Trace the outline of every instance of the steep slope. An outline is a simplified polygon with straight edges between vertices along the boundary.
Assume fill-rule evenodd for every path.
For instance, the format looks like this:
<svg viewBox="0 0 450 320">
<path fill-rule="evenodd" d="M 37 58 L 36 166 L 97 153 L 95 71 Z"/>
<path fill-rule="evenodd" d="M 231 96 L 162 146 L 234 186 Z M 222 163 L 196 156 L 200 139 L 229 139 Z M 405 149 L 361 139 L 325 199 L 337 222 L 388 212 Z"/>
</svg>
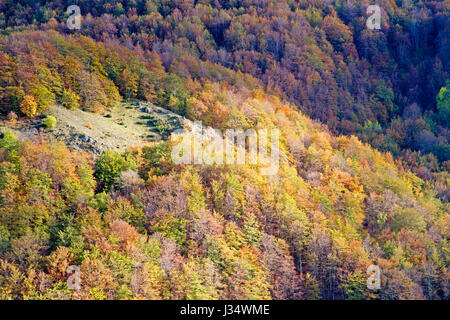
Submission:
<svg viewBox="0 0 450 320">
<path fill-rule="evenodd" d="M 449 87 L 450 57 L 450 4 L 448 0 L 425 1 L 405 0 L 377 0 L 381 16 L 381 29 L 367 29 L 366 23 L 371 14 L 367 12 L 370 1 L 348 0 L 312 1 L 301 0 L 289 1 L 246 0 L 242 1 L 175 1 L 157 0 L 113 1 L 101 0 L 95 1 L 77 1 L 82 15 L 80 29 L 68 30 L 67 23 L 69 1 L 8 1 L 0 2 L 0 7 L 4 13 L 0 16 L 0 26 L 14 28 L 54 29 L 67 34 L 82 34 L 99 41 L 119 40 L 129 48 L 152 51 L 160 60 L 165 69 L 181 77 L 206 78 L 219 82 L 224 78 L 211 64 L 250 74 L 261 81 L 268 89 L 294 102 L 302 112 L 327 124 L 335 134 L 354 134 L 382 151 L 389 150 L 396 156 L 403 156 L 410 161 L 412 168 L 425 179 L 428 174 L 421 167 L 436 171 L 436 159 L 448 170 L 450 156 L 448 108 L 439 109 L 436 97 L 442 88 Z M 422 162 L 426 166 L 414 167 L 414 162 Z M 414 151 L 405 154 L 405 149 Z"/>
<path fill-rule="evenodd" d="M 161 142 L 148 147 L 131 149 L 124 153 L 106 152 L 93 164 L 87 155 L 70 152 L 61 144 L 18 142 L 8 132 L 1 141 L 1 189 L 0 214 L 2 247 L 0 281 L 0 293 L 3 298 L 146 299 L 371 299 L 448 299 L 448 265 L 449 207 L 438 200 L 428 184 L 393 161 L 389 154 L 382 154 L 352 137 L 334 137 L 319 125 L 297 112 L 294 107 L 260 91 L 238 92 L 215 83 L 201 89 L 210 102 L 220 97 L 221 108 L 226 116 L 223 128 L 282 128 L 279 149 L 284 156 L 280 158 L 280 168 L 275 176 L 264 176 L 255 165 L 174 165 L 171 160 L 172 143 Z M 80 290 L 70 290 L 65 282 L 65 268 L 72 264 L 80 266 L 82 284 Z M 371 263 L 381 268 L 381 290 L 371 291 L 366 286 L 366 269 Z M 198 119 L 210 119 L 209 113 L 199 113 Z"/>
<path fill-rule="evenodd" d="M 84 8 L 83 28 L 77 31 L 66 30 L 65 1 L 1 2 L 0 27 L 0 108 L 6 125 L 29 128 L 41 122 L 44 115 L 51 113 L 58 119 L 54 131 L 41 130 L 48 136 L 59 136 L 64 142 L 40 138 L 22 141 L 7 129 L 0 141 L 0 299 L 448 299 L 450 214 L 447 152 L 448 70 L 448 1 L 419 2 L 401 9 L 395 1 L 381 1 L 384 17 L 391 19 L 377 35 L 362 29 L 364 4 L 353 1 L 216 1 L 212 4 L 197 1 L 142 1 L 86 1 L 77 2 Z M 213 137 L 228 130 L 279 130 L 279 145 L 269 145 L 270 152 L 279 151 L 276 175 L 263 175 L 260 164 L 175 164 L 179 143 L 168 137 L 184 117 L 218 131 L 207 130 L 204 136 Z M 381 270 L 381 289 L 367 288 L 367 267 Z M 80 268 L 81 288 L 74 288 L 68 280 L 67 267 Z M 141 145 L 143 139 L 157 140 L 147 127 L 154 127 L 164 140 Z M 88 136 L 81 151 L 71 137 Z M 405 150 L 410 148 L 436 154 L 425 156 Z M 127 110 L 122 99 L 139 103 Z M 406 16 L 416 10 L 417 24 Z M 251 139 L 244 145 L 249 161 Z M 214 145 L 208 141 L 201 141 L 206 148 Z M 94 157 L 92 149 L 104 152 Z M 320 118 L 327 126 L 309 118 Z"/>
</svg>

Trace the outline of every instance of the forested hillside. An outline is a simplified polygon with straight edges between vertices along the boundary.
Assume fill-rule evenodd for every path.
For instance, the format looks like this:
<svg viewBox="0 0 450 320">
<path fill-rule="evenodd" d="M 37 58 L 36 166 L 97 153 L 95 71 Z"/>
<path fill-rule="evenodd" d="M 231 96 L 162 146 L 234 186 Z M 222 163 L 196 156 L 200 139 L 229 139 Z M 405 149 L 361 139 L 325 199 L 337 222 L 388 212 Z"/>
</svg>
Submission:
<svg viewBox="0 0 450 320">
<path fill-rule="evenodd" d="M 0 1 L 0 110 L 7 126 L 41 116 L 54 104 L 107 116 L 121 100 L 143 100 L 219 130 L 280 128 L 280 167 L 276 176 L 264 176 L 255 165 L 176 165 L 170 160 L 174 142 L 165 140 L 144 146 L 131 142 L 126 152 L 105 151 L 101 156 L 68 149 L 62 142 L 37 135 L 31 140 L 21 141 L 7 128 L 0 142 L 0 299 L 450 299 L 449 288 L 449 172 L 450 160 L 449 1 L 379 1 L 383 14 L 381 30 L 366 30 L 366 1 L 50 1 Z M 82 24 L 80 30 L 68 30 L 66 8 L 73 3 L 81 6 Z M 373 291 L 366 287 L 368 265 L 381 267 L 381 289 Z M 81 269 L 81 289 L 69 289 L 67 268 L 72 265 Z M 40 130 L 52 131 L 48 122 Z"/>
<path fill-rule="evenodd" d="M 405 158 L 418 173 L 424 178 L 429 174 L 424 168 L 435 172 L 437 164 L 450 160 L 449 129 L 449 94 L 450 50 L 449 1 L 383 0 L 377 2 L 382 12 L 382 30 L 370 30 L 366 28 L 366 11 L 369 1 L 338 0 L 322 1 L 264 1 L 257 0 L 235 1 L 170 1 L 166 0 L 98 1 L 20 1 L 4 0 L 0 2 L 0 27 L 9 28 L 16 26 L 23 28 L 54 28 L 61 32 L 82 34 L 99 41 L 108 42 L 118 39 L 128 47 L 149 50 L 158 55 L 165 70 L 183 77 L 219 81 L 228 80 L 206 62 L 251 75 L 261 80 L 267 89 L 287 98 L 306 114 L 327 124 L 334 133 L 355 134 L 375 147 Z M 84 26 L 79 30 L 69 30 L 66 25 L 67 7 L 73 4 L 80 5 Z M 424 158 L 405 150 L 435 155 Z"/>
</svg>

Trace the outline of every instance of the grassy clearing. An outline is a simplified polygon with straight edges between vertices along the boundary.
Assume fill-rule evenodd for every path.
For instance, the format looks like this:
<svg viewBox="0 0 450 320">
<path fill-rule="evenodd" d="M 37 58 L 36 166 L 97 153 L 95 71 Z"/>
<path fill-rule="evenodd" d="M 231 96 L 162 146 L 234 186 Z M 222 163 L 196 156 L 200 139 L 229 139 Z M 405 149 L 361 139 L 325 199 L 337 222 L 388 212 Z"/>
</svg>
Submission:
<svg viewBox="0 0 450 320">
<path fill-rule="evenodd" d="M 123 103 L 102 115 L 83 111 L 79 109 L 69 110 L 57 104 L 48 109 L 42 117 L 36 119 L 19 121 L 13 125 L 3 120 L 1 126 L 2 132 L 9 128 L 16 132 L 18 137 L 24 139 L 30 139 L 39 134 L 49 138 L 52 136 L 63 141 L 72 149 L 85 150 L 97 154 L 108 149 L 123 151 L 126 147 L 167 138 L 171 131 L 182 126 L 183 118 L 176 114 L 146 102 L 133 101 Z M 56 118 L 56 126 L 51 130 L 42 125 L 42 121 L 48 114 Z"/>
</svg>

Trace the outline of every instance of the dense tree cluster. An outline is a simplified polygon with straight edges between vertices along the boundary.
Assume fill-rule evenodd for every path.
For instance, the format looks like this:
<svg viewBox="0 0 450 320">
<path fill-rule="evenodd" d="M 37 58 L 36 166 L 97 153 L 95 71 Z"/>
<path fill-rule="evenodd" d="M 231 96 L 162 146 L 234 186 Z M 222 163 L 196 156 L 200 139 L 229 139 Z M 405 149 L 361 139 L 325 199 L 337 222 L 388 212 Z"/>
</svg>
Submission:
<svg viewBox="0 0 450 320">
<path fill-rule="evenodd" d="M 435 98 L 442 89 L 449 86 L 450 28 L 449 19 L 450 5 L 448 1 L 378 1 L 382 14 L 382 30 L 370 30 L 366 28 L 368 1 L 345 0 L 319 1 L 264 1 L 259 0 L 231 1 L 224 0 L 184 1 L 153 0 L 113 1 L 7 1 L 0 1 L 0 27 L 10 30 L 17 26 L 34 24 L 35 28 L 54 29 L 64 33 L 80 33 L 99 41 L 107 42 L 119 39 L 128 48 L 148 50 L 159 57 L 164 69 L 184 78 L 223 80 L 223 75 L 209 64 L 215 64 L 251 75 L 261 80 L 268 89 L 279 93 L 298 105 L 302 112 L 327 124 L 334 133 L 353 134 L 383 151 L 388 150 L 398 157 L 406 149 L 412 150 L 416 161 L 428 162 L 428 167 L 433 171 L 433 161 L 445 162 L 450 159 L 449 130 L 445 110 L 440 109 Z M 128 98 L 139 93 L 136 69 L 123 67 L 113 76 L 115 84 L 120 86 L 122 96 Z M 82 16 L 82 29 L 70 31 L 66 25 L 67 7 L 73 4 L 80 5 Z M 44 91 L 37 104 L 38 111 L 42 103 L 51 102 L 52 95 Z M 105 97 L 92 101 L 85 96 L 85 100 L 93 104 L 93 110 L 106 104 Z M 27 100 L 23 110 L 32 116 L 34 103 Z M 94 86 L 105 85 L 104 80 L 96 75 L 92 81 Z M 425 157 L 419 160 L 421 154 L 433 154 L 435 158 Z M 170 103 L 180 103 L 176 99 Z"/>
<path fill-rule="evenodd" d="M 87 154 L 71 152 L 59 142 L 41 140 L 20 142 L 8 131 L 0 141 L 0 297 L 18 299 L 370 299 L 448 299 L 449 257 L 448 243 L 449 205 L 440 201 L 428 183 L 396 164 L 389 153 L 383 154 L 353 137 L 335 137 L 295 110 L 295 106 L 281 103 L 277 98 L 256 90 L 245 94 L 212 84 L 201 96 L 220 96 L 227 115 L 222 123 L 239 120 L 254 128 L 269 124 L 283 129 L 280 148 L 283 155 L 277 176 L 263 176 L 255 166 L 175 165 L 169 161 L 173 142 L 161 142 L 145 147 L 133 147 L 124 153 L 107 151 L 94 161 Z M 382 269 L 382 290 L 372 291 L 366 288 L 366 269 L 373 263 Z M 82 280 L 80 291 L 69 289 L 66 282 L 68 265 L 79 265 Z"/>
<path fill-rule="evenodd" d="M 95 159 L 88 154 L 68 150 L 62 143 L 37 136 L 33 141 L 20 141 L 8 130 L 0 140 L 0 299 L 445 299 L 449 299 L 449 163 L 450 83 L 449 1 L 378 1 L 383 14 L 381 31 L 365 28 L 367 1 L 337 0 L 322 1 L 206 0 L 52 1 L 0 0 L 0 111 L 9 122 L 36 117 L 53 104 L 100 113 L 112 108 L 123 99 L 147 100 L 189 118 L 221 130 L 229 128 L 280 128 L 280 166 L 277 176 L 262 176 L 257 166 L 175 165 L 171 162 L 172 142 L 164 141 L 147 146 L 131 146 L 124 154 L 108 150 Z M 68 5 L 79 4 L 83 16 L 81 30 L 69 30 L 66 25 Z M 367 267 L 374 264 L 381 268 L 382 290 L 372 291 L 366 287 Z M 69 265 L 81 268 L 81 290 L 71 290 L 67 284 Z M 52 118 L 43 122 L 49 132 L 54 125 Z"/>
</svg>

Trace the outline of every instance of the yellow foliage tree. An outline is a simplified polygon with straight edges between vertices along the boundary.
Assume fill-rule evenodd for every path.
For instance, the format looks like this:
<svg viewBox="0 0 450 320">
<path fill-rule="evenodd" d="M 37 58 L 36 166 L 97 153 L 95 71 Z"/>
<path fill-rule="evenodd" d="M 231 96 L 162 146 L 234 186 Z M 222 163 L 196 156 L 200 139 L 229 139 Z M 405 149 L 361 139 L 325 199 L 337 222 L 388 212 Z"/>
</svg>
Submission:
<svg viewBox="0 0 450 320">
<path fill-rule="evenodd" d="M 20 109 L 22 113 L 31 118 L 36 116 L 37 114 L 37 104 L 34 97 L 31 95 L 25 95 L 20 105 Z"/>
</svg>

